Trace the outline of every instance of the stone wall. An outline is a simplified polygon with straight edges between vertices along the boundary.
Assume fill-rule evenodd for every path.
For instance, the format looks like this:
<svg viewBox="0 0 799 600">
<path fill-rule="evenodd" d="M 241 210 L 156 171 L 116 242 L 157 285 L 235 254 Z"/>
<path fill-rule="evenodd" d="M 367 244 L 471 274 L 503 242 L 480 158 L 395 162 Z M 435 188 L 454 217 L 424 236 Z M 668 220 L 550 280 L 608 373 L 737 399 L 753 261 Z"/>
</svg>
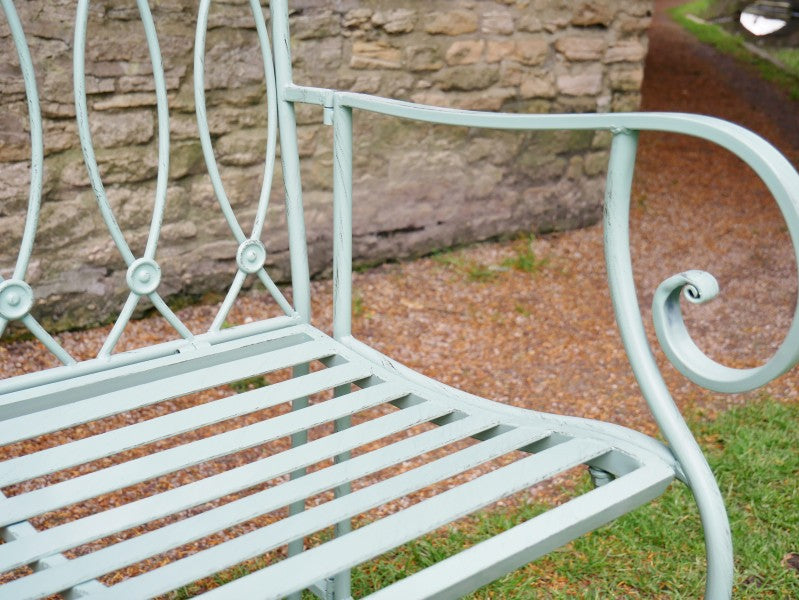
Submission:
<svg viewBox="0 0 799 600">
<path fill-rule="evenodd" d="M 550 0 L 294 0 L 293 15 L 295 78 L 299 83 L 335 87 L 444 106 L 535 113 L 632 110 L 638 107 L 652 0 L 596 0 L 581 2 Z M 360 263 L 413 255 L 454 244 L 531 230 L 542 232 L 582 226 L 597 221 L 600 211 L 609 138 L 584 132 L 517 133 L 418 125 L 370 115 L 356 114 L 355 257 Z M 27 278 L 38 297 L 35 313 L 56 327 L 99 321 L 118 311 L 126 294 L 125 267 L 99 216 L 78 145 L 70 78 L 74 0 L 28 0 L 16 3 L 33 53 L 45 122 L 45 185 L 37 242 Z M 86 71 L 91 125 L 103 179 L 118 220 L 137 257 L 142 252 L 148 229 L 157 169 L 155 100 L 152 71 L 137 10 L 132 0 L 94 0 L 91 9 Z M 153 5 L 164 61 L 171 114 L 171 164 L 168 203 L 158 255 L 165 295 L 221 294 L 233 275 L 236 246 L 218 210 L 197 141 L 192 88 L 192 54 L 196 0 L 161 0 Z M 263 71 L 251 16 L 245 0 L 214 1 L 207 41 L 206 72 L 210 126 L 226 189 L 245 229 L 249 228 L 260 188 L 265 135 Z M 27 201 L 29 137 L 23 85 L 5 21 L 0 26 L 0 94 L 0 273 L 8 278 L 19 246 Z M 312 272 L 328 272 L 331 241 L 332 133 L 315 107 L 299 107 L 298 120 Z M 265 240 L 270 271 L 277 281 L 289 278 L 280 181 L 277 176 Z"/>
</svg>

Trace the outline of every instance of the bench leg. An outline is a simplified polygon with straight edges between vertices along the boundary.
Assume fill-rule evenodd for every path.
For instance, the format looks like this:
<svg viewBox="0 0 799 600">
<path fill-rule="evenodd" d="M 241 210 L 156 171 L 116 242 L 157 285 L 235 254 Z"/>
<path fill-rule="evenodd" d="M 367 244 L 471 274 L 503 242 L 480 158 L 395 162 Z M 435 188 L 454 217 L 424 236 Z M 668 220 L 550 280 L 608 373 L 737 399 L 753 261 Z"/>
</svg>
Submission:
<svg viewBox="0 0 799 600">
<path fill-rule="evenodd" d="M 350 570 L 337 573 L 332 579 L 332 596 L 331 600 L 344 600 L 351 597 L 351 581 Z M 352 524 L 350 519 L 336 524 L 335 529 L 335 536 L 337 537 L 348 534 L 352 529 Z M 337 432 L 351 427 L 351 417 L 347 416 L 335 421 L 335 431 Z M 351 491 L 351 483 L 346 483 L 336 488 L 334 493 L 336 498 L 349 494 Z M 351 386 L 348 384 L 335 388 L 334 395 L 339 396 L 345 395 L 351 393 Z M 350 459 L 350 452 L 346 452 L 335 456 L 335 462 L 339 463 Z"/>
<path fill-rule="evenodd" d="M 301 538 L 288 543 L 287 553 L 289 557 L 296 555 L 302 552 L 304 548 L 304 539 Z M 291 447 L 293 448 L 306 443 L 308 439 L 307 431 L 301 431 L 291 435 Z M 307 375 L 311 371 L 308 364 L 294 366 L 291 375 L 295 378 Z M 299 501 L 289 505 L 289 515 L 295 515 L 305 510 L 305 501 Z M 310 400 L 306 397 L 296 399 L 292 403 L 292 410 L 299 410 L 308 406 Z M 290 476 L 291 480 L 304 476 L 307 470 L 303 468 L 292 472 Z M 287 600 L 301 600 L 301 592 L 289 596 Z"/>
</svg>

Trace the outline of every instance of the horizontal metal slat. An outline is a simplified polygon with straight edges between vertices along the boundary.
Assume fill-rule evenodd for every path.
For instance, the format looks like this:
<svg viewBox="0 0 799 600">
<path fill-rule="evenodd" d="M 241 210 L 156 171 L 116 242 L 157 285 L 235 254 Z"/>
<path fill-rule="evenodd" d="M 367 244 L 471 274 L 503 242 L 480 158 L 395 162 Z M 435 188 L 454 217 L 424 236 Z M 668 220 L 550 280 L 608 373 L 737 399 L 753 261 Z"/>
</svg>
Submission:
<svg viewBox="0 0 799 600">
<path fill-rule="evenodd" d="M 222 433 L 135 459 L 7 499 L 0 520 L 0 526 L 27 519 L 33 516 L 191 466 L 283 437 L 314 426 L 306 412 L 299 411 Z M 348 379 L 328 382 L 331 387 L 370 376 L 369 368 L 365 365 L 359 373 L 351 373 Z M 263 393 L 268 393 L 268 388 L 262 388 Z"/>
<path fill-rule="evenodd" d="M 381 469 L 404 457 L 414 457 L 425 445 L 434 448 L 492 426 L 474 418 L 462 426 L 464 419 L 343 463 L 338 464 L 178 522 L 75 559 L 63 567 L 49 569 L 46 573 L 36 573 L 23 579 L 13 581 L 0 588 L 0 599 L 19 600 L 55 593 L 76 584 L 228 527 L 237 519 L 245 519 L 280 508 L 292 501 L 335 486 L 356 476 L 352 470 L 360 465 L 365 473 Z M 429 403 L 423 403 L 381 418 L 382 435 L 389 435 L 449 413 L 448 409 Z M 131 591 L 127 597 L 142 597 L 149 594 L 143 591 Z M 311 442 L 288 452 L 300 453 L 315 442 Z M 280 454 L 265 460 L 279 460 Z M 339 433 L 327 437 L 341 439 Z M 311 454 L 315 455 L 316 448 L 311 448 Z M 114 594 L 114 598 L 126 597 Z"/>
<path fill-rule="evenodd" d="M 341 537 L 211 591 L 202 597 L 211 599 L 259 597 L 280 598 L 307 586 L 315 580 L 328 577 L 369 559 L 505 497 L 597 456 L 607 450 L 606 446 L 592 440 L 574 439 L 491 472 Z M 103 592 L 97 597 L 109 597 L 107 592 Z"/>
<path fill-rule="evenodd" d="M 538 558 L 580 536 L 609 522 L 662 494 L 674 478 L 674 470 L 663 464 L 645 466 L 593 490 L 488 540 L 471 547 L 428 568 L 368 596 L 369 600 L 388 600 L 398 598 L 441 600 L 458 598 Z"/>
<path fill-rule="evenodd" d="M 354 492 L 201 552 L 126 581 L 93 598 L 109 600 L 113 598 L 139 595 L 149 597 L 162 593 L 248 559 L 366 511 L 389 501 L 450 477 L 531 443 L 546 433 L 520 429 L 514 429 L 445 457 Z M 308 585 L 315 583 L 320 572 L 318 565 L 312 565 L 304 572 Z M 314 473 L 290 482 L 298 488 L 313 477 Z M 366 455 L 336 465 L 346 469 L 358 459 L 371 456 Z M 262 597 L 266 588 L 260 588 L 257 594 L 236 597 Z M 284 491 L 289 489 L 289 483 L 279 488 Z"/>
<path fill-rule="evenodd" d="M 116 355 L 107 360 L 97 359 L 11 378 L 0 382 L 0 390 L 10 386 L 14 391 L 0 392 L 0 420 L 14 417 L 58 406 L 75 403 L 93 396 L 127 389 L 152 380 L 200 369 L 301 344 L 316 339 L 326 339 L 323 335 L 305 326 L 290 326 L 281 329 L 239 337 L 212 345 L 202 345 L 192 346 L 184 340 L 179 340 L 180 346 L 173 346 L 171 342 L 159 346 L 173 347 L 169 354 L 145 358 L 157 345 Z M 122 359 L 120 366 L 107 368 L 118 359 Z M 27 380 L 29 384 L 15 389 Z M 95 370 L 91 370 L 92 364 L 97 364 Z M 40 378 L 46 382 L 37 385 Z M 48 380 L 58 373 L 54 381 Z"/>
<path fill-rule="evenodd" d="M 146 522 L 167 516 L 269 480 L 384 437 L 388 433 L 406 427 L 409 415 L 405 413 L 394 413 L 312 441 L 306 444 L 188 484 L 37 533 L 34 537 L 0 546 L 0 570 L 9 570 L 41 558 Z M 395 385 L 383 383 L 306 409 L 317 414 L 310 422 L 323 422 L 401 398 L 406 393 Z"/>
<path fill-rule="evenodd" d="M 199 363 L 196 369 L 145 382 L 127 389 L 107 392 L 70 404 L 68 410 L 61 405 L 0 422 L 0 444 L 8 444 L 58 430 L 206 389 L 258 373 L 265 373 L 289 367 L 335 354 L 334 345 L 327 341 L 311 341 L 293 346 L 242 358 L 227 363 L 210 366 Z"/>
<path fill-rule="evenodd" d="M 273 384 L 266 389 L 256 389 L 117 429 L 0 463 L 0 487 L 108 456 L 132 448 L 218 422 L 291 401 L 296 398 L 316 393 L 340 384 L 354 381 L 364 376 L 364 367 L 347 363 L 297 378 Z"/>
</svg>

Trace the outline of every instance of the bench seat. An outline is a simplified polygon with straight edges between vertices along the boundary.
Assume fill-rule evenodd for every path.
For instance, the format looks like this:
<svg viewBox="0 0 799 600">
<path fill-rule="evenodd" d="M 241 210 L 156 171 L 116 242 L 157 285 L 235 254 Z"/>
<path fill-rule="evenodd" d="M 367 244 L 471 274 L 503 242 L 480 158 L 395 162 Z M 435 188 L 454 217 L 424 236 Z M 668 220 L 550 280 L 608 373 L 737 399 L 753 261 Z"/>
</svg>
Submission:
<svg viewBox="0 0 799 600">
<path fill-rule="evenodd" d="M 1 410 L 20 413 L 0 422 L 0 439 L 5 446 L 96 421 L 239 380 L 274 374 L 293 366 L 295 376 L 260 387 L 102 431 L 102 423 L 92 425 L 94 434 L 0 462 L 0 486 L 16 491 L 2 501 L 2 524 L 15 535 L 0 547 L 0 572 L 40 561 L 42 569 L 0 587 L 0 598 L 34 598 L 60 592 L 222 531 L 223 541 L 110 587 L 88 587 L 90 598 L 150 597 L 167 592 L 330 527 L 389 503 L 381 517 L 359 528 L 210 592 L 210 597 L 281 597 L 305 588 L 323 589 L 327 578 L 474 511 L 585 463 L 616 479 L 487 542 L 493 550 L 470 549 L 378 593 L 374 597 L 457 597 L 661 494 L 680 471 L 666 448 L 642 434 L 602 423 L 525 411 L 483 400 L 429 380 L 362 347 L 355 339 L 336 341 L 312 326 L 299 324 L 259 333 L 224 331 L 229 340 L 209 344 L 200 338 L 190 347 L 163 356 L 59 381 L 57 371 L 48 373 L 53 382 L 5 394 Z M 68 506 L 136 485 L 136 492 L 97 506 L 97 511 L 73 520 L 45 518 Z M 462 484 L 414 503 L 394 501 L 460 476 Z M 313 440 L 292 448 L 276 443 L 311 428 Z M 230 427 L 186 440 L 177 436 L 226 421 Z M 223 460 L 252 447 L 258 456 L 235 467 Z M 68 561 L 53 561 L 54 556 L 97 540 L 107 543 L 81 550 Z M 307 498 L 320 499 L 305 511 L 280 511 Z M 269 514 L 269 519 L 243 531 L 231 527 Z M 468 566 L 475 558 L 485 568 L 486 556 L 496 562 L 496 568 L 477 570 Z M 296 411 L 279 410 L 310 397 L 319 399 Z M 118 534 L 148 524 L 147 530 L 134 536 Z M 388 469 L 391 475 L 374 482 L 368 477 Z M 39 518 L 49 527 L 33 528 L 26 521 Z M 345 428 L 328 427 L 345 419 Z M 319 496 L 334 489 L 336 498 Z"/>
</svg>

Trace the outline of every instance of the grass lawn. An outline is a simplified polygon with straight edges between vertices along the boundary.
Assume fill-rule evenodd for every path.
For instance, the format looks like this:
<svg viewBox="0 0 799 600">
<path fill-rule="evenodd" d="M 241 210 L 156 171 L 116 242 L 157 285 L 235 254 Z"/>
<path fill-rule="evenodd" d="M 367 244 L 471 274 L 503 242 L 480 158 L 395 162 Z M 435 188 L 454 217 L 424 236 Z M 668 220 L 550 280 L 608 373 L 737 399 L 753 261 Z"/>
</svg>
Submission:
<svg viewBox="0 0 799 600">
<path fill-rule="evenodd" d="M 799 598 L 799 572 L 787 564 L 786 556 L 799 552 L 799 462 L 795 441 L 799 427 L 799 407 L 766 400 L 721 414 L 714 422 L 696 422 L 694 430 L 710 461 L 725 496 L 732 527 L 736 557 L 735 598 Z M 659 499 L 474 593 L 472 598 L 701 598 L 704 584 L 704 549 L 698 514 L 689 491 L 683 484 L 675 484 Z M 353 573 L 355 598 L 436 561 L 537 514 L 547 507 L 532 501 L 516 507 L 484 512 L 446 531 L 426 537 L 360 568 Z"/>
<path fill-rule="evenodd" d="M 799 455 L 795 446 L 799 427 L 799 406 L 785 405 L 769 399 L 722 414 L 714 422 L 700 422 L 693 427 L 724 492 L 732 527 L 736 557 L 735 598 L 799 598 L 799 572 L 787 564 L 786 556 L 799 552 Z M 663 497 L 474 593 L 472 598 L 701 598 L 704 584 L 704 550 L 699 517 L 690 493 L 684 485 L 675 483 Z M 399 551 L 391 552 L 353 572 L 355 598 L 426 566 L 544 510 L 546 506 L 533 502 L 516 507 L 484 512 L 454 528 L 421 539 Z"/>
<path fill-rule="evenodd" d="M 799 461 L 796 443 L 799 426 L 799 405 L 787 405 L 768 398 L 721 414 L 713 421 L 695 421 L 693 429 L 707 455 L 725 497 L 733 531 L 736 561 L 734 598 L 799 598 Z M 661 498 L 474 593 L 470 598 L 523 599 L 578 598 L 702 598 L 705 572 L 703 539 L 698 514 L 689 490 L 676 481 Z M 354 596 L 358 598 L 538 514 L 548 508 L 542 503 L 531 499 L 514 506 L 485 511 L 389 553 L 352 571 Z M 219 585 L 267 565 L 265 560 L 257 560 L 217 576 L 213 585 Z M 171 598 L 189 598 L 197 591 L 190 586 L 175 593 Z M 589 484 L 587 477 L 580 485 L 585 489 Z M 315 598 L 307 591 L 302 598 Z"/>
<path fill-rule="evenodd" d="M 713 4 L 712 0 L 695 0 L 671 9 L 669 13 L 681 26 L 694 35 L 703 43 L 711 45 L 720 51 L 756 68 L 764 78 L 786 89 L 793 99 L 799 100 L 799 49 L 795 48 L 775 49 L 768 51 L 771 56 L 781 62 L 781 67 L 753 53 L 745 44 L 746 40 L 743 35 L 729 32 L 717 24 L 700 21 L 709 14 L 709 10 Z"/>
</svg>

